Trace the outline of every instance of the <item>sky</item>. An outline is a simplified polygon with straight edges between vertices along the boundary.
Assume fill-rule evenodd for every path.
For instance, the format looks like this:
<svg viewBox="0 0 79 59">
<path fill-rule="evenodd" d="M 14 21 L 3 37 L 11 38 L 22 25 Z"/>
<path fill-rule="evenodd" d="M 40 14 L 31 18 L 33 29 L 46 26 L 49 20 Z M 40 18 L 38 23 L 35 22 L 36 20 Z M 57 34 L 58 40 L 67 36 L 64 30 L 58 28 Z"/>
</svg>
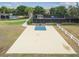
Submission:
<svg viewBox="0 0 79 59">
<path fill-rule="evenodd" d="M 10 7 L 11 8 L 15 8 L 20 5 L 23 5 L 31 7 L 40 6 L 44 7 L 45 8 L 49 8 L 59 6 L 66 6 L 66 7 L 70 5 L 75 6 L 77 4 L 74 2 L 0 2 L 0 7 L 3 6 Z"/>
</svg>

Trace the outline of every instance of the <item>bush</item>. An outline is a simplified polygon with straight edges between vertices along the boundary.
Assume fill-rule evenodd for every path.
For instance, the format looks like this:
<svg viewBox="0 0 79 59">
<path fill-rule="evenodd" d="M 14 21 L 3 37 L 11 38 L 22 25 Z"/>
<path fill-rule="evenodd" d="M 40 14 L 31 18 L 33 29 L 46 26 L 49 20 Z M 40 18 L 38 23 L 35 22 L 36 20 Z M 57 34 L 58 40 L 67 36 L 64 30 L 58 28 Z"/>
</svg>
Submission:
<svg viewBox="0 0 79 59">
<path fill-rule="evenodd" d="M 30 25 L 32 24 L 32 20 L 31 19 L 26 23 Z"/>
</svg>

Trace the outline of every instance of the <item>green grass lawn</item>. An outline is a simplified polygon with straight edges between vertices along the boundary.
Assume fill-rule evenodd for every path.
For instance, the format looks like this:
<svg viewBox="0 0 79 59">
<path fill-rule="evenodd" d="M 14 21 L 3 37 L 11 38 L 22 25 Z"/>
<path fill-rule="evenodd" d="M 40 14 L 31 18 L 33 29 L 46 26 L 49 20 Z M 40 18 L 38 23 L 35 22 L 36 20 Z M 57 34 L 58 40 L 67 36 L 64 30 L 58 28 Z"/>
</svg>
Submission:
<svg viewBox="0 0 79 59">
<path fill-rule="evenodd" d="M 25 20 L 26 19 L 23 19 L 19 20 L 0 20 L 0 25 L 22 25 L 23 22 L 24 24 Z"/>
<path fill-rule="evenodd" d="M 23 28 L 22 25 L 25 21 L 24 19 L 20 20 L 0 20 L 0 54 L 5 54 L 5 53 L 12 45 L 20 35 L 23 31 L 24 30 L 24 26 Z"/>
</svg>

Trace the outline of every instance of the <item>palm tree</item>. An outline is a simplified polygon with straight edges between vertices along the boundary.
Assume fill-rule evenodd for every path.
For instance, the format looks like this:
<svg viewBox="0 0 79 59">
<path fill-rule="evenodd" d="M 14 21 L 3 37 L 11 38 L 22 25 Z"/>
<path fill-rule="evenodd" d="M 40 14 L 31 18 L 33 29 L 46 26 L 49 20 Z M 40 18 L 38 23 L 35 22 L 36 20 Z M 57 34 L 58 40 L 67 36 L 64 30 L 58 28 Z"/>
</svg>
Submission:
<svg viewBox="0 0 79 59">
<path fill-rule="evenodd" d="M 33 10 L 35 10 L 31 7 L 27 7 L 25 10 L 26 14 L 27 12 L 30 19 L 31 18 L 33 14 Z"/>
<path fill-rule="evenodd" d="M 79 6 L 78 2 L 76 2 L 76 6 L 77 16 L 79 19 Z"/>
</svg>

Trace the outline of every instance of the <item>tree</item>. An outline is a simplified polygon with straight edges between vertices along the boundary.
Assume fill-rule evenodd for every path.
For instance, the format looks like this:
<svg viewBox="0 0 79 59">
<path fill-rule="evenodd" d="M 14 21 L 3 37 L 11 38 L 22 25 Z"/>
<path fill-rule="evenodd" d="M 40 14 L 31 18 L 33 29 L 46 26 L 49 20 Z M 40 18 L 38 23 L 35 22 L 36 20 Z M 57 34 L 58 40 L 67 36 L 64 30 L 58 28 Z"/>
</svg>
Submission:
<svg viewBox="0 0 79 59">
<path fill-rule="evenodd" d="M 2 13 L 6 13 L 7 11 L 7 7 L 3 6 L 0 8 L 0 12 Z"/>
<path fill-rule="evenodd" d="M 76 3 L 76 10 L 77 14 L 76 14 L 79 19 L 79 3 L 77 1 Z"/>
<path fill-rule="evenodd" d="M 0 13 L 13 13 L 15 9 L 14 8 L 10 8 L 3 6 L 0 8 Z"/>
<path fill-rule="evenodd" d="M 56 11 L 55 12 L 55 8 L 51 7 L 53 8 L 50 8 L 50 13 L 51 15 L 55 15 Z"/>
<path fill-rule="evenodd" d="M 72 17 L 78 17 L 77 12 L 78 14 L 77 8 L 74 6 L 69 6 L 69 7 L 67 11 L 68 15 Z"/>
<path fill-rule="evenodd" d="M 27 7 L 25 10 L 26 13 L 28 13 L 28 16 L 31 17 L 33 13 L 33 10 L 35 10 L 31 7 Z"/>
<path fill-rule="evenodd" d="M 2 10 L 0 7 L 0 14 Z"/>
<path fill-rule="evenodd" d="M 66 16 L 66 12 L 67 12 L 65 7 L 63 6 L 60 6 L 52 8 L 50 10 L 51 15 L 57 16 L 58 17 L 62 17 Z"/>
<path fill-rule="evenodd" d="M 34 9 L 33 13 L 36 14 L 44 14 L 45 11 L 43 7 L 39 6 L 36 6 Z"/>
<path fill-rule="evenodd" d="M 79 18 L 79 9 L 78 2 L 76 2 L 76 5 L 72 6 L 70 5 L 67 10 L 67 12 L 69 16 Z"/>
<path fill-rule="evenodd" d="M 0 13 L 4 13 L 4 16 L 6 16 L 6 13 L 10 12 L 8 11 L 9 9 L 7 7 L 3 6 L 0 8 Z M 4 17 L 5 19 L 7 18 L 5 17 Z M 1 15 L 0 17 L 1 19 Z"/>
<path fill-rule="evenodd" d="M 19 5 L 16 9 L 16 14 L 19 15 L 25 15 L 26 13 L 25 14 L 25 10 L 27 7 L 22 5 L 20 7 Z"/>
</svg>

